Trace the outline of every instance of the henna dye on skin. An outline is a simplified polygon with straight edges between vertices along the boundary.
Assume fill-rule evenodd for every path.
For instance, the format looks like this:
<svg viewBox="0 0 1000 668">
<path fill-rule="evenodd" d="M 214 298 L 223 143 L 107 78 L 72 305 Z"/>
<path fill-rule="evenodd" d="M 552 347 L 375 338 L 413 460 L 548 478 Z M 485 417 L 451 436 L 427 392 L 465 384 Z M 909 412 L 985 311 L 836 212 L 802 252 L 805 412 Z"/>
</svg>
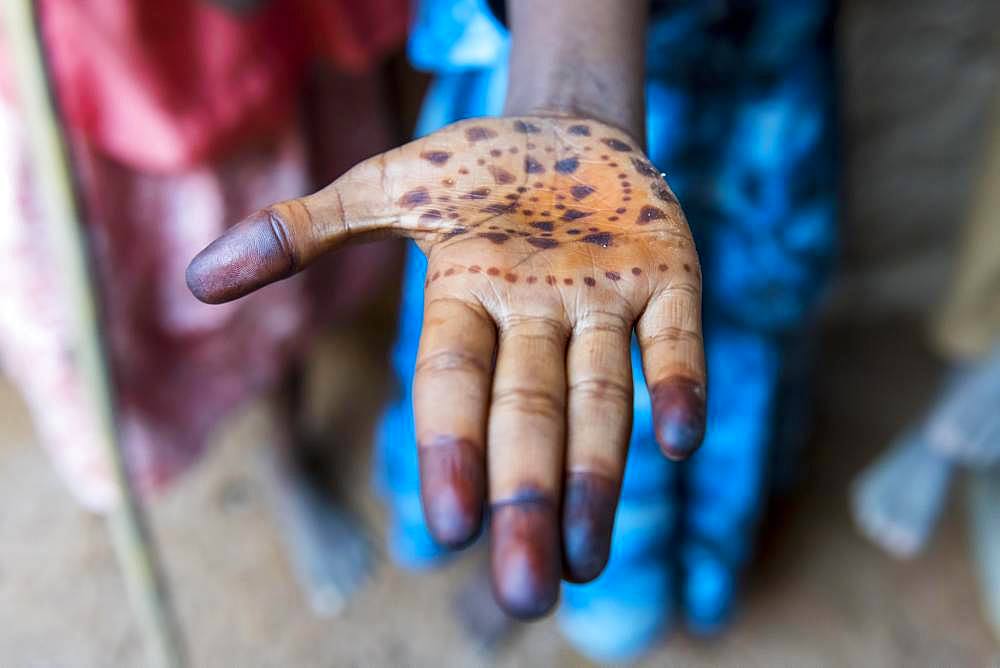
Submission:
<svg viewBox="0 0 1000 668">
<path fill-rule="evenodd" d="M 567 158 L 557 161 L 554 166 L 555 171 L 562 174 L 570 174 L 576 171 L 579 166 L 579 160 L 575 156 L 570 158 Z"/>
<path fill-rule="evenodd" d="M 525 156 L 524 169 L 526 173 L 535 174 L 544 173 L 546 168 L 536 159 L 530 156 Z"/>
<path fill-rule="evenodd" d="M 516 203 L 506 204 L 496 203 L 487 206 L 482 209 L 482 212 L 497 215 L 508 214 L 516 212 L 517 207 Z"/>
<path fill-rule="evenodd" d="M 449 231 L 443 236 L 443 240 L 447 241 L 461 235 L 466 233 L 468 230 L 463 227 L 455 227 Z"/>
<path fill-rule="evenodd" d="M 479 126 L 475 126 L 466 129 L 465 132 L 466 139 L 470 142 L 474 142 L 487 139 L 491 139 L 497 137 L 497 132 L 489 128 Z"/>
<path fill-rule="evenodd" d="M 450 549 L 458 549 L 465 546 L 477 537 L 481 526 L 486 486 L 483 448 L 468 439 L 449 436 L 439 436 L 430 442 L 418 444 L 422 506 L 429 530 L 437 542 Z"/>
<path fill-rule="evenodd" d="M 586 235 L 579 240 L 583 242 L 596 245 L 606 248 L 612 244 L 612 235 L 607 232 L 599 232 Z"/>
<path fill-rule="evenodd" d="M 426 204 L 431 201 L 429 193 L 426 187 L 419 187 L 405 193 L 400 199 L 399 204 L 402 208 L 412 209 L 418 206 Z"/>
<path fill-rule="evenodd" d="M 705 387 L 700 383 L 684 376 L 676 376 L 656 383 L 651 390 L 654 424 L 657 440 L 664 455 L 673 460 L 680 460 L 689 457 L 700 445 L 704 436 L 706 411 L 705 402 Z"/>
<path fill-rule="evenodd" d="M 452 153 L 445 151 L 427 151 L 420 154 L 420 157 L 437 166 L 442 166 L 447 163 L 452 155 Z"/>
<path fill-rule="evenodd" d="M 443 216 L 439 210 L 432 209 L 426 211 L 419 217 L 418 222 L 420 224 L 430 224 L 440 220 Z"/>
<path fill-rule="evenodd" d="M 652 189 L 653 193 L 658 199 L 671 204 L 679 206 L 679 204 L 675 196 L 667 186 L 661 182 L 654 182 Z"/>
<path fill-rule="evenodd" d="M 613 150 L 621 152 L 628 152 L 632 151 L 632 147 L 630 145 L 615 138 L 607 138 L 602 140 L 603 143 Z"/>
<path fill-rule="evenodd" d="M 558 600 L 561 567 L 557 505 L 550 497 L 536 490 L 526 489 L 510 499 L 492 504 L 490 528 L 492 578 L 496 600 L 507 613 L 516 618 L 529 619 L 540 617 L 550 611 Z"/>
<path fill-rule="evenodd" d="M 188 288 L 203 303 L 217 304 L 233 300 L 272 282 L 288 277 L 295 272 L 298 261 L 290 244 L 280 215 L 270 208 L 257 212 L 232 228 L 200 252 L 189 264 L 185 276 Z M 251 282 L 246 279 L 249 275 L 255 276 Z"/>
<path fill-rule="evenodd" d="M 637 225 L 645 225 L 656 220 L 665 220 L 667 217 L 663 211 L 653 206 L 646 205 L 641 208 L 637 220 L 635 221 Z"/>
<path fill-rule="evenodd" d="M 559 246 L 560 244 L 557 240 L 549 238 L 537 237 L 529 237 L 525 240 L 531 245 L 541 249 L 550 249 Z"/>
<path fill-rule="evenodd" d="M 578 583 L 589 582 L 598 576 L 605 567 L 609 556 L 614 517 L 618 499 L 618 485 L 605 476 L 590 472 L 571 472 L 567 476 L 564 488 L 562 523 L 563 549 L 563 575 L 568 581 Z"/>
<path fill-rule="evenodd" d="M 633 166 L 640 175 L 652 178 L 660 178 L 660 173 L 649 163 L 636 157 L 632 157 L 631 160 Z"/>
<path fill-rule="evenodd" d="M 475 189 L 461 196 L 461 199 L 474 200 L 481 199 L 485 199 L 490 193 L 490 189 L 485 187 Z"/>
<path fill-rule="evenodd" d="M 489 170 L 494 179 L 497 184 L 506 185 L 514 182 L 516 178 L 512 173 L 502 168 L 495 166 L 490 166 Z"/>
<path fill-rule="evenodd" d="M 572 221 L 580 219 L 592 214 L 589 212 L 580 211 L 575 209 L 569 209 L 564 212 L 560 220 L 567 221 Z"/>
</svg>

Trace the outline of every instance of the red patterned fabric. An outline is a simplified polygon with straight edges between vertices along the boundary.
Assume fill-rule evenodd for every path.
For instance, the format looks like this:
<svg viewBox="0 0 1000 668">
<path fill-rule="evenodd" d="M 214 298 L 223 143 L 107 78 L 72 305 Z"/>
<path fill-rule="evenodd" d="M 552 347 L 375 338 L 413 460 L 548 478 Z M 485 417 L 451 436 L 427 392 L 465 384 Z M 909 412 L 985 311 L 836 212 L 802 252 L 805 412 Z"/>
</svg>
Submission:
<svg viewBox="0 0 1000 668">
<path fill-rule="evenodd" d="M 139 170 L 168 171 L 199 164 L 253 136 L 275 132 L 290 117 L 306 66 L 317 58 L 328 58 L 341 72 L 357 74 L 365 71 L 389 49 L 400 45 L 409 21 L 409 0 L 268 0 L 246 17 L 204 0 L 40 0 L 41 17 L 51 68 L 66 122 L 102 152 Z"/>
<path fill-rule="evenodd" d="M 45 41 L 66 122 L 105 317 L 104 332 L 117 394 L 119 427 L 134 478 L 142 490 L 159 489 L 196 461 L 217 421 L 242 402 L 276 384 L 295 352 L 322 321 L 345 317 L 372 292 L 396 254 L 389 247 L 355 247 L 309 273 L 269 287 L 237 303 L 216 307 L 197 303 L 184 286 L 184 266 L 197 251 L 234 222 L 267 203 L 300 195 L 313 188 L 309 165 L 321 164 L 330 178 L 393 143 L 392 122 L 373 63 L 405 39 L 407 0 L 273 0 L 247 20 L 195 0 L 41 0 Z M 15 222 L 0 228 L 0 362 L 24 393 L 42 441 L 64 479 L 82 504 L 100 510 L 115 499 L 109 468 L 98 445 L 91 399 L 73 354 L 77 337 L 52 251 L 16 101 L 0 94 L 0 174 L 0 219 Z M 298 103 L 310 59 L 327 58 L 340 69 L 324 77 L 321 118 L 324 153 L 307 144 Z M 0 51 L 0 93 L 4 87 L 4 54 Z"/>
</svg>

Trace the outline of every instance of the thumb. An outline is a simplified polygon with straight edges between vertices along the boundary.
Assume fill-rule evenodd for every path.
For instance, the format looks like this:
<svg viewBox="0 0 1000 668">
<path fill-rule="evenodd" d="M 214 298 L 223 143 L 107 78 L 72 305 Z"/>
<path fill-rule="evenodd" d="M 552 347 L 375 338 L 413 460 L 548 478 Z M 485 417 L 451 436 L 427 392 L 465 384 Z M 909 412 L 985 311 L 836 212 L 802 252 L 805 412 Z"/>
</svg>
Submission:
<svg viewBox="0 0 1000 668">
<path fill-rule="evenodd" d="M 196 298 L 204 302 L 216 304 L 234 300 L 273 282 L 289 277 L 309 265 L 314 259 L 354 237 L 389 227 L 395 222 L 384 195 L 378 187 L 382 165 L 377 158 L 362 163 L 322 190 L 306 197 L 284 201 L 259 210 L 228 230 L 199 253 L 190 263 L 186 272 L 187 285 Z"/>
</svg>

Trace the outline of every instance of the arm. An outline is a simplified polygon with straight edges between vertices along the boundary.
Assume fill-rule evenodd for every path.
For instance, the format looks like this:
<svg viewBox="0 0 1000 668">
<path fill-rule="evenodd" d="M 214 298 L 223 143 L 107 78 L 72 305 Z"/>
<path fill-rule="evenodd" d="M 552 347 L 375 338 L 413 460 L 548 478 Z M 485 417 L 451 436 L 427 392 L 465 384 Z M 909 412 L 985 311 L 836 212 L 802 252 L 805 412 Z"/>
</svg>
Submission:
<svg viewBox="0 0 1000 668">
<path fill-rule="evenodd" d="M 512 41 L 509 87 L 505 110 L 507 116 L 552 114 L 594 118 L 623 130 L 644 145 L 645 102 L 644 97 L 645 69 L 645 39 L 648 3 L 642 0 L 509 0 Z"/>
</svg>

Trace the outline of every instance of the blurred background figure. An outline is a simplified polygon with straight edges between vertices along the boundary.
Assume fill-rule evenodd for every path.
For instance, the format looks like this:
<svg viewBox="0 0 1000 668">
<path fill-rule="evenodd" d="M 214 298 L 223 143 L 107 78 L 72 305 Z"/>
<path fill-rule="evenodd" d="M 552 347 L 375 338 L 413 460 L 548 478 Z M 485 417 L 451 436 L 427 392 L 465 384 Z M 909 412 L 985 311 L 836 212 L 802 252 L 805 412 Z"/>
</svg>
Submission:
<svg viewBox="0 0 1000 668">
<path fill-rule="evenodd" d="M 861 474 L 853 491 L 853 509 L 860 528 L 888 552 L 898 557 L 913 557 L 924 549 L 944 508 L 954 474 L 963 469 L 972 472 L 968 502 L 973 553 L 979 565 L 984 608 L 1000 638 L 1000 467 L 1000 341 L 1000 105 L 995 103 L 982 176 L 966 228 L 949 299 L 942 306 L 933 324 L 934 349 L 951 367 L 950 377 L 927 412 L 892 444 L 884 455 Z"/>
<path fill-rule="evenodd" d="M 307 472 L 325 452 L 349 442 L 319 444 L 301 410 L 302 345 L 331 321 L 357 318 L 360 309 L 393 274 L 395 250 L 385 245 L 356 248 L 302 280 L 289 281 L 236 306 L 208 307 L 191 298 L 183 279 L 188 258 L 229 224 L 272 200 L 295 196 L 333 179 L 361 159 L 399 143 L 403 137 L 396 87 L 385 60 L 402 45 L 409 20 L 408 0 L 311 0 L 210 2 L 202 1 L 113 0 L 99 3 L 39 2 L 37 8 L 53 92 L 60 105 L 103 305 L 103 332 L 114 384 L 121 442 L 135 483 L 143 492 L 163 488 L 199 458 L 210 432 L 224 415 L 263 392 L 275 394 L 272 456 L 268 460 L 278 509 L 299 573 L 317 610 L 331 612 L 366 572 L 367 546 L 350 518 Z M 22 390 L 51 459 L 81 504 L 98 511 L 115 502 L 110 465 L 97 445 L 95 410 L 74 355 L 66 303 L 43 222 L 16 100 L 8 87 L 0 101 L 0 170 L 7 176 L 0 185 L 0 255 L 0 347 L 5 369 Z M 348 442 L 359 433 L 343 424 L 337 438 Z"/>
</svg>

